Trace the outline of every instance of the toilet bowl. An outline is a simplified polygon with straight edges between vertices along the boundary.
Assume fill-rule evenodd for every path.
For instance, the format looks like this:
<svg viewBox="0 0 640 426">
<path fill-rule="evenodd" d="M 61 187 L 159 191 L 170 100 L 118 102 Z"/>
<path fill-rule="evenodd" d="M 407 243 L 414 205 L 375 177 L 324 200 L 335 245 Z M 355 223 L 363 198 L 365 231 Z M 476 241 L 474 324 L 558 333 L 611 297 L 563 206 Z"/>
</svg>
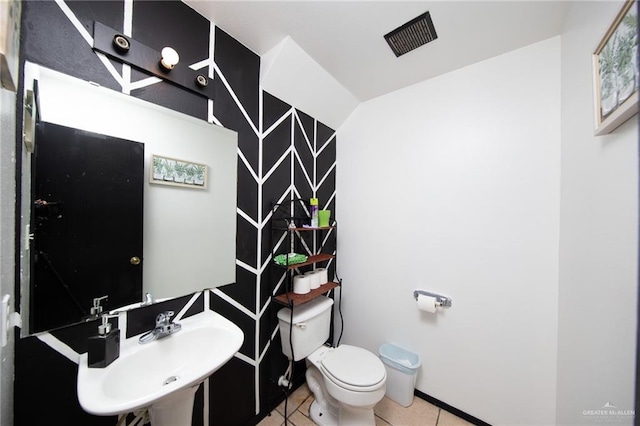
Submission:
<svg viewBox="0 0 640 426">
<path fill-rule="evenodd" d="M 308 385 L 314 381 L 319 382 L 317 386 L 309 386 L 314 394 L 314 400 L 310 412 L 312 418 L 319 426 L 348 425 L 375 425 L 373 407 L 384 397 L 386 389 L 386 371 L 381 361 L 372 353 L 364 349 L 349 345 L 342 345 L 336 348 L 322 346 L 307 357 L 307 371 L 306 376 Z"/>
<path fill-rule="evenodd" d="M 381 360 L 374 354 L 362 348 L 349 345 L 341 345 L 335 348 L 324 345 L 329 336 L 329 332 L 333 300 L 325 297 L 319 297 L 295 308 L 293 313 L 287 308 L 281 309 L 278 314 L 283 353 L 290 359 L 298 360 L 306 359 L 307 370 L 306 375 L 307 385 L 313 393 L 315 401 L 311 404 L 310 413 L 312 420 L 321 426 L 375 426 L 373 407 L 385 396 L 386 386 L 386 370 Z"/>
</svg>

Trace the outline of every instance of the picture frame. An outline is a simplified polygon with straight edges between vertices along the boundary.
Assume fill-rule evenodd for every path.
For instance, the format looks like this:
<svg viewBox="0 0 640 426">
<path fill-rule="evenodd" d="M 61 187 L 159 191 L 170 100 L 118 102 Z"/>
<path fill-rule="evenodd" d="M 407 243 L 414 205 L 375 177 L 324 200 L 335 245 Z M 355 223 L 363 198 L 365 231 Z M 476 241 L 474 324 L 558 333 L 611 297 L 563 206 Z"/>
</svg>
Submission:
<svg viewBox="0 0 640 426">
<path fill-rule="evenodd" d="M 638 61 L 637 57 L 638 41 L 638 31 L 637 10 L 634 6 L 635 2 L 631 0 L 627 0 L 618 13 L 596 48 L 592 56 L 594 89 L 595 135 L 598 136 L 610 133 L 638 112 Z"/>
<path fill-rule="evenodd" d="M 181 187 L 197 189 L 207 189 L 208 169 L 207 165 L 190 161 L 152 154 L 149 167 L 150 171 L 149 182 L 152 184 L 156 184 Z"/>
</svg>

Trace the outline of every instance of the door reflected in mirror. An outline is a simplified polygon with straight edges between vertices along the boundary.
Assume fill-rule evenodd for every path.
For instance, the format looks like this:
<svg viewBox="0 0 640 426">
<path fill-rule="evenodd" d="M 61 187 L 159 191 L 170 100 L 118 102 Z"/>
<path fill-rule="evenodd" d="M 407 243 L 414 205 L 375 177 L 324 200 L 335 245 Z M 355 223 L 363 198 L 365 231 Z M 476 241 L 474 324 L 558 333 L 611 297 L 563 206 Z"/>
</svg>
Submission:
<svg viewBox="0 0 640 426">
<path fill-rule="evenodd" d="M 143 293 L 150 292 L 157 299 L 170 298 L 236 282 L 237 133 L 206 122 L 27 62 L 25 66 L 25 88 L 32 89 L 37 80 L 39 123 L 35 143 L 36 157 L 23 151 L 21 281 L 21 314 L 28 322 L 22 329 L 24 335 L 81 321 L 90 311 L 92 299 L 109 295 L 104 308 L 109 310 L 141 301 Z M 195 188 L 188 185 L 159 185 L 153 183 L 153 156 L 180 159 L 193 164 L 206 165 L 207 188 Z M 108 150 L 121 143 L 133 144 L 142 160 L 129 153 L 109 154 Z M 132 172 L 121 187 L 108 189 L 120 171 Z M 123 240 L 135 239 L 137 227 L 143 242 L 140 249 Z M 41 150 L 40 144 L 49 143 L 45 130 L 58 134 L 57 140 Z M 107 182 L 83 178 L 99 170 Z M 142 220 L 128 205 L 129 201 L 142 207 Z M 89 219 L 89 207 L 102 214 L 103 218 Z M 28 223 L 36 239 L 27 244 Z M 107 241 L 110 248 L 98 249 L 97 241 Z M 141 287 L 133 277 L 136 273 L 142 276 Z M 46 185 L 38 180 L 39 176 L 50 181 Z M 108 265 L 98 262 L 113 257 Z M 64 249 L 56 248 L 54 243 L 63 243 Z M 134 271 L 131 277 L 124 274 L 124 270 Z M 47 172 L 39 168 L 48 162 Z M 70 266 L 62 266 L 64 260 L 70 260 Z"/>
<path fill-rule="evenodd" d="M 33 267 L 30 294 L 30 327 L 32 332 L 44 331 L 88 318 L 94 298 L 108 295 L 105 306 L 122 306 L 142 300 L 142 264 L 129 261 L 143 253 L 143 224 L 144 144 L 48 123 L 39 122 L 36 131 L 37 146 L 34 154 L 32 236 Z"/>
</svg>

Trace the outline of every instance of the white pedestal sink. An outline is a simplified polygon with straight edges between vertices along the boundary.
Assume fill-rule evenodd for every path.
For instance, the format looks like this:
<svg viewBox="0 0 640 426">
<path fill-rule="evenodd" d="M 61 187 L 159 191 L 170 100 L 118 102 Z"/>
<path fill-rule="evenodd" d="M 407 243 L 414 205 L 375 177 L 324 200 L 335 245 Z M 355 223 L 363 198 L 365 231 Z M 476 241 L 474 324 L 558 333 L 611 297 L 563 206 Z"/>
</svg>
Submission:
<svg viewBox="0 0 640 426">
<path fill-rule="evenodd" d="M 148 408 L 153 426 L 174 425 L 190 425 L 195 392 L 202 381 L 222 366 L 239 350 L 244 338 L 242 331 L 232 322 L 212 311 L 207 311 L 179 321 L 182 326 L 182 330 L 165 338 L 142 345 L 138 343 L 138 335 L 122 341 L 119 358 L 106 368 L 87 368 L 87 353 L 80 355 L 77 388 L 79 401 L 84 410 L 94 415 L 120 415 Z"/>
</svg>

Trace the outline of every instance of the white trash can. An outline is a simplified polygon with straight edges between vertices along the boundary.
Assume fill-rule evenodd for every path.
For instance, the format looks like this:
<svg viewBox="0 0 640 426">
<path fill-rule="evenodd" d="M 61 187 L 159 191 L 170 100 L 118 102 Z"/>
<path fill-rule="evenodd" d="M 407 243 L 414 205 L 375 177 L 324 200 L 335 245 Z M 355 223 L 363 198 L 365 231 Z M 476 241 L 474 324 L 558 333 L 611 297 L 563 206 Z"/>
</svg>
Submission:
<svg viewBox="0 0 640 426">
<path fill-rule="evenodd" d="M 404 407 L 410 406 L 413 402 L 415 385 L 418 370 L 421 365 L 420 356 L 394 344 L 388 343 L 384 343 L 379 349 L 379 355 L 385 366 L 387 372 L 386 391 L 386 396 Z"/>
</svg>

